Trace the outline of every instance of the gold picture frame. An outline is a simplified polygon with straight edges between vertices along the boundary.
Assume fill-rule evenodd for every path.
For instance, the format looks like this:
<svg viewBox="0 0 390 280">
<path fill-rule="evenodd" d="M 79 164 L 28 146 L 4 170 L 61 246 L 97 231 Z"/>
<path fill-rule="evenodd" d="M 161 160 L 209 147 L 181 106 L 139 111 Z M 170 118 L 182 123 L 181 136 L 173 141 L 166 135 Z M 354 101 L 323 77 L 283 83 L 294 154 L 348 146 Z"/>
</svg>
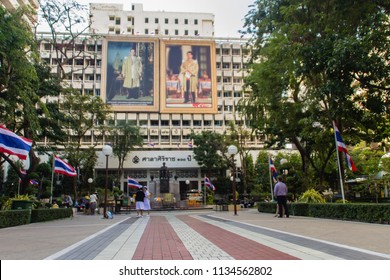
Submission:
<svg viewBox="0 0 390 280">
<path fill-rule="evenodd" d="M 158 73 L 159 57 L 159 42 L 157 38 L 120 36 L 108 36 L 103 39 L 102 54 L 101 97 L 104 102 L 109 105 L 113 111 L 122 112 L 157 112 L 159 109 L 159 77 Z"/>
<path fill-rule="evenodd" d="M 202 113 L 215 114 L 218 112 L 217 103 L 217 89 L 216 68 L 215 41 L 195 40 L 160 40 L 160 47 L 160 111 L 163 113 Z"/>
</svg>

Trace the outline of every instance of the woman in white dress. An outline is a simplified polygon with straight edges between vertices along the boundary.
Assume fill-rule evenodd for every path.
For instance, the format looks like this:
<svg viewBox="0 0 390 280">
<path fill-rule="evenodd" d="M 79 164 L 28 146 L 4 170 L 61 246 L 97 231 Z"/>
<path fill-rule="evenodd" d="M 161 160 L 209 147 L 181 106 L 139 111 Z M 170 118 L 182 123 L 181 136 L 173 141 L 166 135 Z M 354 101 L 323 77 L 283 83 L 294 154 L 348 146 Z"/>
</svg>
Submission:
<svg viewBox="0 0 390 280">
<path fill-rule="evenodd" d="M 145 195 L 144 202 L 144 210 L 147 211 L 147 215 L 149 216 L 151 208 L 150 205 L 150 197 L 151 195 L 149 191 L 148 191 L 146 186 L 144 186 L 143 189 Z"/>
</svg>

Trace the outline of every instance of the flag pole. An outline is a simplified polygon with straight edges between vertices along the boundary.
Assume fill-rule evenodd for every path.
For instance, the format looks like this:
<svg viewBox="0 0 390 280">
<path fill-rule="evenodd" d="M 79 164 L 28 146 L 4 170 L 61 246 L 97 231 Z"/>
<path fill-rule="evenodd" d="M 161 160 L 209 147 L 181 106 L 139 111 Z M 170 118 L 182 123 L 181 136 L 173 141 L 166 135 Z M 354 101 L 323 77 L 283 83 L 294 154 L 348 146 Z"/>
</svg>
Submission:
<svg viewBox="0 0 390 280">
<path fill-rule="evenodd" d="M 271 159 L 269 155 L 268 158 L 268 167 L 270 178 L 270 185 L 271 197 L 271 201 L 275 200 L 274 199 L 273 190 L 273 183 L 271 170 L 270 165 L 270 161 Z"/>
<path fill-rule="evenodd" d="M 52 172 L 51 184 L 50 195 L 50 202 L 52 205 L 53 193 L 53 188 L 54 176 L 55 160 L 55 154 L 53 154 Z"/>
<path fill-rule="evenodd" d="M 341 169 L 340 159 L 338 147 L 337 141 L 336 132 L 335 128 L 336 126 L 335 122 L 333 122 L 334 130 L 335 143 L 337 158 L 338 167 L 339 175 L 340 184 L 342 197 L 343 204 L 345 204 L 345 201 L 344 188 L 342 176 Z"/>
</svg>

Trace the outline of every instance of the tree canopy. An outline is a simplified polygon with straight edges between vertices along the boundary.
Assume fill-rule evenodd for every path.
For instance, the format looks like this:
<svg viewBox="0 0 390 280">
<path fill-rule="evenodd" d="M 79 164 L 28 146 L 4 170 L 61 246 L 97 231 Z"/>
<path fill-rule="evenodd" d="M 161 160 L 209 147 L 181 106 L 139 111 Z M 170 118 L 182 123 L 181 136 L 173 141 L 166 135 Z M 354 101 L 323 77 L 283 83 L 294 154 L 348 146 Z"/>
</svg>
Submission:
<svg viewBox="0 0 390 280">
<path fill-rule="evenodd" d="M 326 176 L 326 167 L 334 156 L 335 149 L 332 129 L 332 121 L 336 121 L 346 143 L 354 144 L 362 140 L 379 141 L 388 136 L 388 115 L 390 92 L 390 49 L 389 6 L 388 1 L 359 1 L 281 0 L 257 0 L 246 17 L 245 29 L 243 32 L 251 36 L 252 57 L 246 82 L 251 91 L 250 96 L 240 104 L 240 111 L 250 120 L 254 129 L 269 136 L 268 146 L 281 147 L 287 142 L 293 143 L 301 153 L 303 171 L 307 172 L 309 167 L 315 171 L 320 184 Z"/>
</svg>

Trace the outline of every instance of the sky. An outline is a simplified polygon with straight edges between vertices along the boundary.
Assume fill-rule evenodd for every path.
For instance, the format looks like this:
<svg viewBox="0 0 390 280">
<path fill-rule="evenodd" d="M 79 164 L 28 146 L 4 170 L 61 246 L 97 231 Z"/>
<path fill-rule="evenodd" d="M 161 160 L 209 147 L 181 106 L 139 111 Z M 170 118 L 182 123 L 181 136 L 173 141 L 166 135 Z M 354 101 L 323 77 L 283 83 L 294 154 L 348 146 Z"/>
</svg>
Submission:
<svg viewBox="0 0 390 280">
<path fill-rule="evenodd" d="M 111 3 L 124 4 L 124 10 L 131 10 L 131 4 L 139 3 L 144 5 L 143 6 L 144 11 L 156 11 L 179 12 L 193 12 L 212 13 L 215 17 L 214 27 L 215 29 L 215 37 L 231 37 L 235 38 L 240 37 L 240 33 L 238 31 L 243 29 L 244 19 L 250 9 L 249 5 L 253 4 L 255 0 L 131 0 L 133 1 L 125 0 L 77 0 L 78 3 L 87 5 L 90 3 Z"/>
</svg>

